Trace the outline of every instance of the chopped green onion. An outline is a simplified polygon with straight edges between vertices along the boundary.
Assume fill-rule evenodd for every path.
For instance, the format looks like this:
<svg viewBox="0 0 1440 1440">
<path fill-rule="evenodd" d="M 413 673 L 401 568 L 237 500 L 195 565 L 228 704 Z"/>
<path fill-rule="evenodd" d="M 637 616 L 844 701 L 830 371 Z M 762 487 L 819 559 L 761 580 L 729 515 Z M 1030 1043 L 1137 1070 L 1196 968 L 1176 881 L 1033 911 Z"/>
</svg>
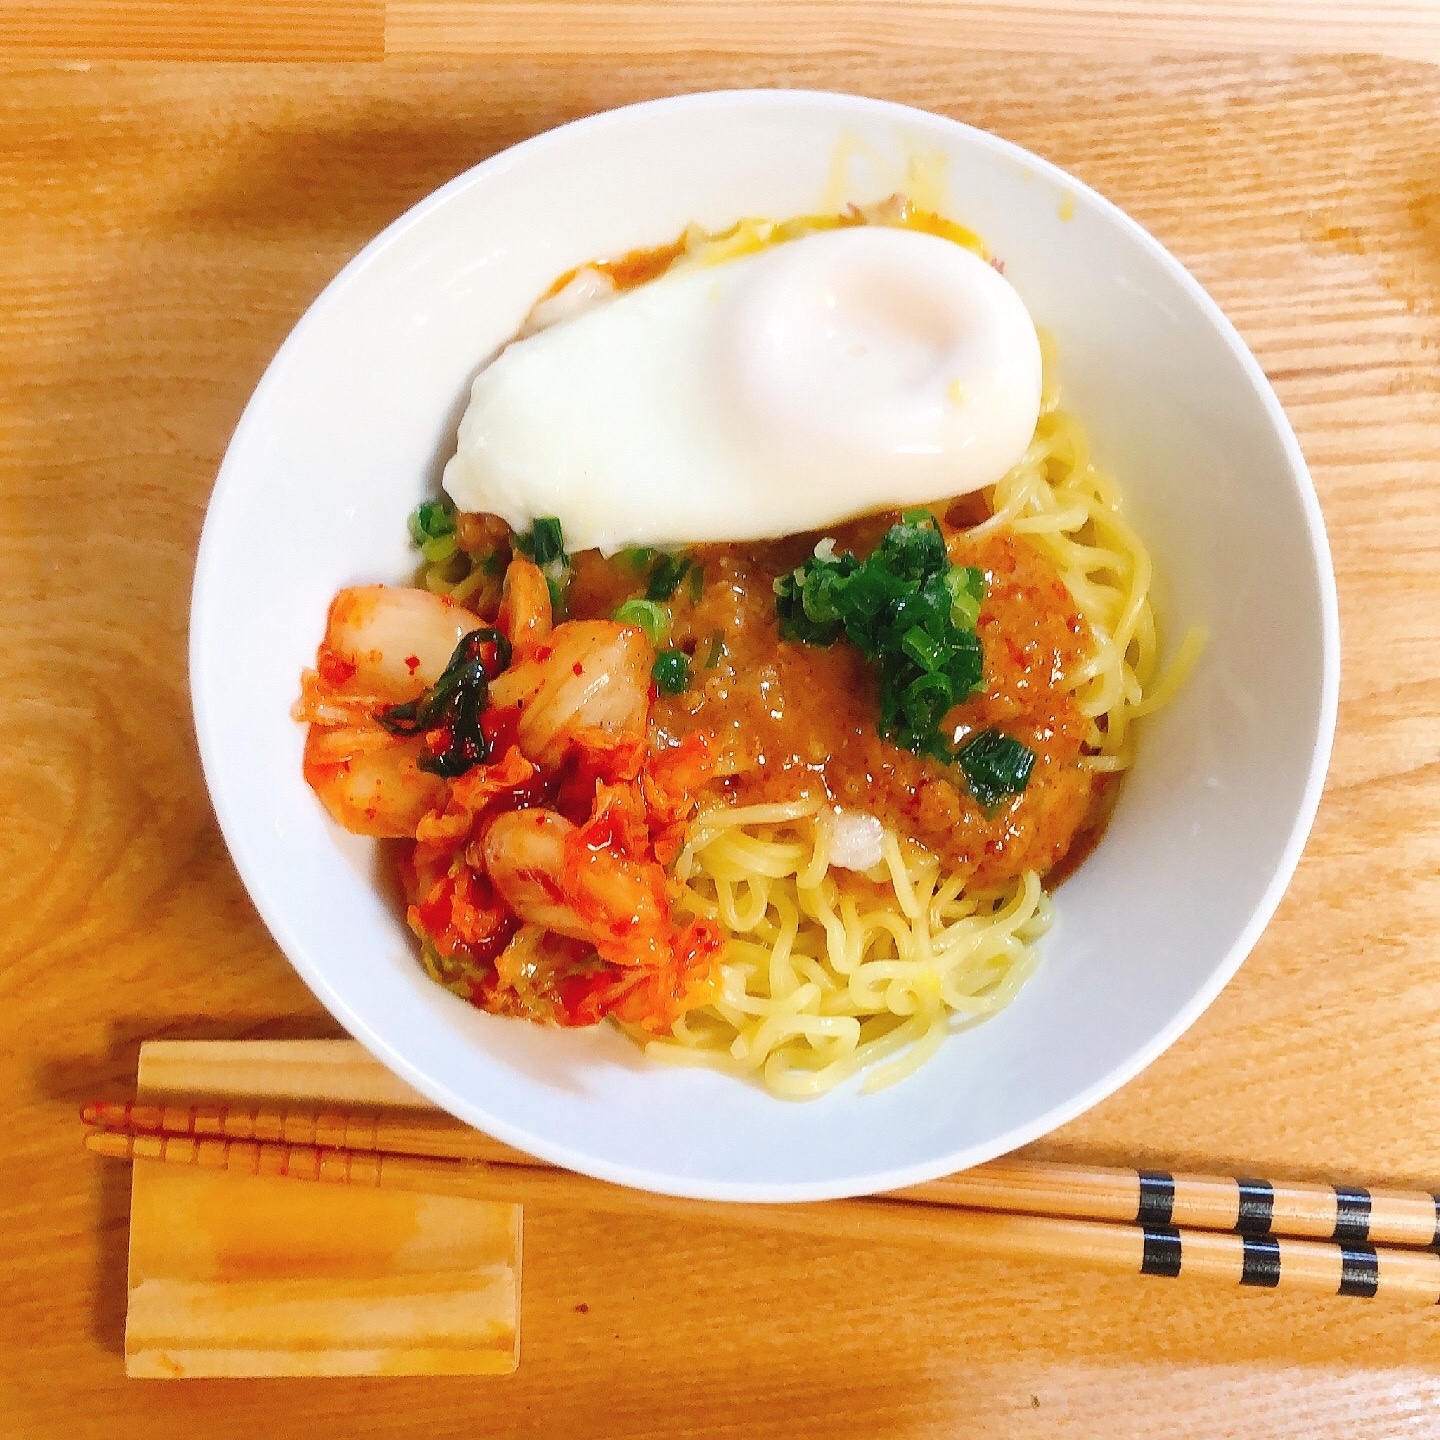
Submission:
<svg viewBox="0 0 1440 1440">
<path fill-rule="evenodd" d="M 514 537 L 513 546 L 521 554 L 527 557 L 544 573 L 550 593 L 554 618 L 560 621 L 567 611 L 567 593 L 571 575 L 569 558 L 565 551 L 560 521 L 552 516 L 535 519 L 529 532 Z"/>
<path fill-rule="evenodd" d="M 482 565 L 483 573 L 488 577 L 494 578 L 502 575 L 505 568 L 505 561 L 500 551 L 496 550 L 486 557 Z"/>
<path fill-rule="evenodd" d="M 535 519 L 530 530 L 524 534 L 516 536 L 514 542 L 515 548 L 542 568 L 554 561 L 566 562 L 561 523 L 555 516 Z"/>
<path fill-rule="evenodd" d="M 568 613 L 568 587 L 569 573 L 568 568 L 558 575 L 546 573 L 545 577 L 551 601 L 552 619 L 557 623 L 563 621 Z"/>
<path fill-rule="evenodd" d="M 878 550 L 884 557 L 885 568 L 890 572 L 905 579 L 920 581 L 937 572 L 943 573 L 948 564 L 944 539 L 933 516 L 922 510 L 911 514 L 919 517 L 892 527 L 881 540 Z"/>
<path fill-rule="evenodd" d="M 660 692 L 664 694 L 675 695 L 684 691 L 689 683 L 689 658 L 683 650 L 676 648 L 659 651 L 652 667 L 652 675 Z"/>
<path fill-rule="evenodd" d="M 636 626 L 642 629 L 652 644 L 658 647 L 668 635 L 671 623 L 671 617 L 666 607 L 653 601 L 641 599 L 632 599 L 622 603 L 613 613 L 614 622 L 627 626 Z"/>
<path fill-rule="evenodd" d="M 866 561 L 836 550 L 833 539 L 822 539 L 803 565 L 773 582 L 782 638 L 827 646 L 844 637 L 879 668 L 880 734 L 903 748 L 950 762 L 952 749 L 938 728 L 946 713 L 982 683 L 983 657 L 974 626 L 985 585 L 981 570 L 949 565 L 943 533 L 931 512 L 918 509 L 890 528 Z"/>
<path fill-rule="evenodd" d="M 468 575 L 471 568 L 470 557 L 458 550 L 446 560 L 436 563 L 427 563 L 423 575 L 423 582 L 427 590 L 434 594 L 449 595 Z"/>
<path fill-rule="evenodd" d="M 408 519 L 408 527 L 415 545 L 424 550 L 427 543 L 456 536 L 457 522 L 455 508 L 448 496 L 443 495 L 439 500 L 423 500 L 411 513 Z M 443 555 L 432 557 L 427 554 L 427 559 L 442 559 L 448 557 Z"/>
<path fill-rule="evenodd" d="M 649 547 L 629 547 L 618 552 L 615 558 L 626 565 L 637 574 L 641 574 L 647 571 L 658 553 Z"/>
<path fill-rule="evenodd" d="M 840 612 L 835 597 L 860 568 L 852 554 L 839 557 L 818 554 L 804 565 L 774 581 L 777 614 L 780 619 L 782 637 L 825 646 L 835 643 L 842 631 Z"/>
<path fill-rule="evenodd" d="M 970 738 L 956 752 L 955 759 L 964 774 L 971 794 L 987 810 L 993 809 L 1005 796 L 1024 793 L 1036 759 L 1035 753 L 1021 742 L 995 729 L 987 729 Z"/>
<path fill-rule="evenodd" d="M 704 568 L 696 564 L 690 571 L 688 580 L 689 598 L 692 604 L 698 604 L 702 597 L 704 585 Z"/>
<path fill-rule="evenodd" d="M 957 626 L 964 629 L 973 629 L 978 619 L 981 602 L 985 599 L 986 587 L 984 572 L 976 567 L 951 566 L 944 579 L 952 597 L 952 617 Z"/>
<path fill-rule="evenodd" d="M 667 601 L 673 598 L 681 582 L 692 563 L 688 557 L 662 554 L 656 561 L 652 570 L 645 598 L 652 601 Z"/>
<path fill-rule="evenodd" d="M 422 501 L 409 516 L 408 527 L 413 541 L 428 563 L 441 563 L 451 558 L 458 549 L 456 512 L 452 503 L 447 496 L 437 500 Z"/>
<path fill-rule="evenodd" d="M 915 626 L 906 632 L 901 642 L 901 649 L 927 672 L 934 672 L 940 669 L 946 657 L 945 648 L 942 642 L 932 638 L 919 626 Z"/>
<path fill-rule="evenodd" d="M 704 668 L 711 669 L 717 668 L 721 660 L 727 652 L 723 631 L 716 631 L 711 640 L 706 659 L 704 663 Z"/>
</svg>

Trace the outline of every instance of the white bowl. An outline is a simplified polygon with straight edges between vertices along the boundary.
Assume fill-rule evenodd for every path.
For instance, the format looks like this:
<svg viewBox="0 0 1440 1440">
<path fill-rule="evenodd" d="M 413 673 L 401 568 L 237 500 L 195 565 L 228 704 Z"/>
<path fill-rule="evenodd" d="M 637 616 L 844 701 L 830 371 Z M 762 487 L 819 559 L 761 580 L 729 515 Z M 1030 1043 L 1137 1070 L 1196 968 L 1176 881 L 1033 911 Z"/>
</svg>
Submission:
<svg viewBox="0 0 1440 1440">
<path fill-rule="evenodd" d="M 769 91 L 694 95 L 604 113 L 531 140 L 464 173 L 395 222 L 344 270 L 306 313 L 265 374 L 232 440 L 207 514 L 194 591 L 191 655 L 195 716 L 207 780 L 234 861 L 274 937 L 325 1006 L 376 1056 L 447 1111 L 543 1159 L 638 1188 L 717 1199 L 794 1201 L 859 1194 L 921 1181 L 1001 1154 L 1072 1118 L 1135 1075 L 1191 1024 L 1234 973 L 1271 915 L 1297 862 L 1322 789 L 1336 712 L 1339 644 L 1334 583 L 1320 511 L 1296 440 L 1259 367 L 1222 313 L 1174 259 L 1115 207 L 1060 170 L 1007 142 L 932 114 L 841 95 Z M 301 779 L 302 730 L 288 715 L 337 588 L 412 573 L 406 513 L 437 485 L 472 376 L 556 275 L 583 261 L 669 240 L 691 221 L 718 228 L 743 215 L 782 217 L 893 193 L 915 161 L 934 179 L 943 167 L 944 210 L 987 238 L 1036 319 L 1057 337 L 1063 383 L 1156 559 L 1158 615 L 1172 643 L 1193 620 L 1210 627 L 1209 651 L 1177 702 L 1143 725 L 1139 756 L 1104 842 L 1057 895 L 1059 917 L 1038 972 L 1003 1014 L 950 1040 L 912 1079 L 868 1098 L 853 1084 L 812 1103 L 786 1103 L 732 1077 L 654 1064 L 610 1028 L 565 1032 L 482 1015 L 427 980 L 378 871 L 374 846 L 339 832 Z M 850 183 L 837 194 L 835 168 L 848 154 Z"/>
</svg>

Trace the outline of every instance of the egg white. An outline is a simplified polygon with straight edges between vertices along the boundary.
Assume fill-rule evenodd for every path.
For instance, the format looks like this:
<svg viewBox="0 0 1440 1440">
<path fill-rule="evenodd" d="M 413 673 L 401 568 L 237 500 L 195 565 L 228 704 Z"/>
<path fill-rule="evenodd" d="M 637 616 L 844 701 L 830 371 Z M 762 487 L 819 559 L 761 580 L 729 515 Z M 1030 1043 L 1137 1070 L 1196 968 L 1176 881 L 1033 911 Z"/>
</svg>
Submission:
<svg viewBox="0 0 1440 1440">
<path fill-rule="evenodd" d="M 519 531 L 545 515 L 558 517 L 571 550 L 760 539 L 815 529 L 882 508 L 929 503 L 993 484 L 1021 457 L 1033 434 L 1040 406 L 1041 358 L 1034 325 L 1017 292 L 992 266 L 950 240 L 898 228 L 863 226 L 812 234 L 711 268 L 679 268 L 615 298 L 589 297 L 587 308 L 513 342 L 476 378 L 443 485 L 459 508 L 497 514 Z"/>
</svg>

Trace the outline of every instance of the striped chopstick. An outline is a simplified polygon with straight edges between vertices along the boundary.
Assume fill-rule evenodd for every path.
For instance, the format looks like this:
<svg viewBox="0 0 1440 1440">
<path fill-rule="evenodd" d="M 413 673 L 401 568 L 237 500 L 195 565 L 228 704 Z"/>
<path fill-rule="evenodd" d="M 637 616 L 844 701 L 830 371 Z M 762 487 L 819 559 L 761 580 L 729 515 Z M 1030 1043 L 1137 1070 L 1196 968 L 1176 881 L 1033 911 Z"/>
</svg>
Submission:
<svg viewBox="0 0 1440 1440">
<path fill-rule="evenodd" d="M 1256 1238 L 1276 1236 L 1327 1240 L 1353 1245 L 1375 1243 L 1428 1248 L 1440 1245 L 1440 1196 L 1424 1191 L 1383 1190 L 1325 1184 L 1181 1174 L 1158 1170 L 1102 1169 L 1077 1165 L 999 1160 L 959 1174 L 892 1193 L 906 1199 L 1130 1222 L 1159 1229 L 1173 1225 L 1230 1232 Z"/>
<path fill-rule="evenodd" d="M 924 1244 L 928 1250 L 979 1258 L 1050 1262 L 1070 1268 L 1213 1281 L 1299 1293 L 1331 1294 L 1426 1306 L 1440 1304 L 1440 1256 L 1432 1251 L 1334 1243 L 970 1209 L 954 1204 L 878 1197 L 804 1205 L 718 1205 L 625 1189 L 543 1165 L 388 1153 L 232 1138 L 98 1129 L 87 1134 L 86 1146 L 100 1155 L 229 1170 L 252 1175 L 467 1196 L 478 1199 L 759 1228 L 869 1244 Z"/>
<path fill-rule="evenodd" d="M 888 1198 L 978 1209 L 1133 1223 L 1158 1230 L 1173 1226 L 1234 1232 L 1245 1236 L 1326 1239 L 1352 1246 L 1374 1243 L 1421 1247 L 1440 1247 L 1440 1196 L 1422 1191 L 1392 1191 L 1338 1186 L 1001 1159 L 945 1178 L 888 1193 Z M 140 1133 L 216 1137 L 539 1167 L 544 1164 L 446 1115 L 404 1110 L 347 1112 L 232 1104 L 98 1102 L 86 1105 L 80 1114 L 87 1124 Z"/>
</svg>

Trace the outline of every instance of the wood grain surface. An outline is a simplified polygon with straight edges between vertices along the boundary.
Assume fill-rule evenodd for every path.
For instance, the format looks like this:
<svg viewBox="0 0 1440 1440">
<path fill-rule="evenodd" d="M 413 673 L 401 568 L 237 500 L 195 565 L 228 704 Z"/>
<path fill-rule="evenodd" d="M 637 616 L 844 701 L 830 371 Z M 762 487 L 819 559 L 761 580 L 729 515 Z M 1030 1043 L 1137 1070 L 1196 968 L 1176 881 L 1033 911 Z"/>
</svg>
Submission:
<svg viewBox="0 0 1440 1440">
<path fill-rule="evenodd" d="M 0 55 L 81 59 L 281 61 L 376 61 L 385 57 L 385 0 L 50 0 L 4 0 L 0 7 Z"/>
<path fill-rule="evenodd" d="M 1312 465 L 1336 555 L 1344 635 L 1344 682 L 1335 760 L 1313 838 L 1285 902 L 1251 959 L 1202 1020 L 1138 1080 L 1030 1153 L 1410 1185 L 1440 1182 L 1440 745 L 1440 74 L 1383 60 L 1220 59 L 1138 63 L 981 57 L 939 65 L 913 54 L 521 60 L 468 67 L 13 66 L 0 77 L 0 705 L 0 1274 L 0 1433 L 29 1437 L 178 1437 L 328 1436 L 1027 1437 L 1414 1435 L 1440 1433 L 1440 1314 L 1391 1314 L 1359 1304 L 1058 1275 L 1015 1265 L 968 1266 L 821 1241 L 527 1212 L 523 1364 L 506 1381 L 209 1382 L 155 1388 L 122 1380 L 126 1177 L 80 1151 L 76 1104 L 130 1086 L 141 1039 L 335 1034 L 252 913 L 212 821 L 193 747 L 185 686 L 185 617 L 195 546 L 219 456 L 263 365 L 320 287 L 369 236 L 440 182 L 511 142 L 584 112 L 645 96 L 719 85 L 788 83 L 866 90 L 953 114 L 1037 149 L 1115 198 L 1181 257 L 1228 310 L 1274 380 Z"/>
<path fill-rule="evenodd" d="M 378 60 L 387 57 L 524 57 L 673 54 L 786 57 L 926 55 L 931 62 L 963 63 L 977 51 L 1095 54 L 1219 51 L 1362 52 L 1440 61 L 1440 14 L 1432 0 L 1022 0 L 582 0 L 181 0 L 5 0 L 0 7 L 0 54 L 101 59 L 316 61 Z"/>
<path fill-rule="evenodd" d="M 669 0 L 661 12 L 666 45 L 676 54 L 787 57 L 926 55 L 929 65 L 963 65 L 978 51 L 1096 54 L 1203 51 L 1360 51 L 1440 61 L 1440 11 L 1428 0 L 1231 0 L 1202 4 L 1171 0 L 877 0 Z M 653 50 L 657 31 L 654 0 L 615 0 L 578 6 L 569 0 L 385 0 L 384 45 L 386 56 L 633 55 Z"/>
</svg>

